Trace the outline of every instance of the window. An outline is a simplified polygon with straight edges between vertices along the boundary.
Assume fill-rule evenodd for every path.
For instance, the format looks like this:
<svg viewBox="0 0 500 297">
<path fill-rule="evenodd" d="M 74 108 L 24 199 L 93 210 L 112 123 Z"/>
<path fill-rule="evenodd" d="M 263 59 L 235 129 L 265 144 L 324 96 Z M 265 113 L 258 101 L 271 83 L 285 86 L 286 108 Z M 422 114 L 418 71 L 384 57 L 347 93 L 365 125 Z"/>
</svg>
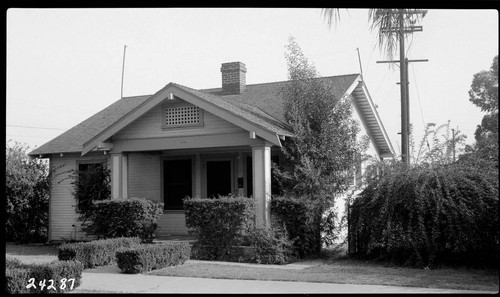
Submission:
<svg viewBox="0 0 500 297">
<path fill-rule="evenodd" d="M 107 175 L 105 171 L 106 171 L 106 161 L 104 160 L 94 160 L 90 161 L 85 160 L 81 161 L 77 161 L 78 173 L 80 177 L 84 176 L 82 175 L 93 174 L 102 178 L 106 178 Z"/>
<path fill-rule="evenodd" d="M 94 169 L 97 170 L 98 167 L 102 167 L 102 165 L 98 163 L 88 163 L 84 164 L 80 163 L 78 166 L 79 170 L 79 172 L 87 172 Z"/>
<path fill-rule="evenodd" d="M 202 125 L 203 123 L 202 111 L 199 107 L 191 105 L 183 105 L 174 103 L 172 104 L 166 104 L 163 109 L 163 128 L 168 128 L 196 126 Z"/>
<path fill-rule="evenodd" d="M 111 194 L 110 179 L 110 172 L 106 166 L 106 160 L 99 161 L 97 160 L 79 160 L 76 164 L 77 171 L 74 179 L 73 190 L 75 194 L 75 198 L 77 199 L 77 210 L 85 212 L 91 207 L 91 201 L 103 200 L 110 198 Z"/>
</svg>

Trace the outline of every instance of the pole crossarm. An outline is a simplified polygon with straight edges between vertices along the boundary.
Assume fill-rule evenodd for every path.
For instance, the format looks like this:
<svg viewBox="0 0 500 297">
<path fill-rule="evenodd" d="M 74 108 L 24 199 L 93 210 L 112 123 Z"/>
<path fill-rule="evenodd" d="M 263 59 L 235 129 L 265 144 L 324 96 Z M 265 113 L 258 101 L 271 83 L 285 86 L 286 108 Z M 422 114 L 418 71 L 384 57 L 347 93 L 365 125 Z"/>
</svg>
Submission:
<svg viewBox="0 0 500 297">
<path fill-rule="evenodd" d="M 406 62 L 427 62 L 430 60 L 426 59 L 416 59 L 412 60 L 406 60 Z M 378 61 L 375 63 L 401 63 L 401 61 L 399 60 L 393 60 L 389 61 Z"/>
<path fill-rule="evenodd" d="M 421 26 L 410 26 L 408 27 L 404 27 L 403 30 L 404 33 L 423 32 L 423 27 Z M 389 29 L 385 28 L 381 28 L 380 32 L 381 31 L 383 33 L 390 33 L 392 32 L 399 33 L 401 32 L 400 28 L 396 28 L 398 27 Z"/>
<path fill-rule="evenodd" d="M 398 63 L 400 70 L 400 84 L 399 82 L 401 93 L 401 141 L 401 157 L 403 162 L 409 164 L 410 159 L 409 142 L 410 129 L 409 96 L 408 63 L 412 62 L 428 62 L 428 59 L 420 59 L 408 60 L 405 56 L 405 34 L 410 34 L 414 32 L 422 32 L 424 27 L 412 25 L 417 20 L 410 20 L 410 25 L 406 25 L 405 15 L 422 14 L 424 17 L 428 10 L 420 10 L 416 9 L 412 11 L 404 11 L 404 9 L 400 9 L 397 18 L 397 26 L 391 27 L 380 28 L 380 33 L 394 33 L 398 37 L 395 39 L 399 41 L 399 52 L 400 50 L 399 60 L 382 61 L 378 61 L 375 63 Z"/>
</svg>

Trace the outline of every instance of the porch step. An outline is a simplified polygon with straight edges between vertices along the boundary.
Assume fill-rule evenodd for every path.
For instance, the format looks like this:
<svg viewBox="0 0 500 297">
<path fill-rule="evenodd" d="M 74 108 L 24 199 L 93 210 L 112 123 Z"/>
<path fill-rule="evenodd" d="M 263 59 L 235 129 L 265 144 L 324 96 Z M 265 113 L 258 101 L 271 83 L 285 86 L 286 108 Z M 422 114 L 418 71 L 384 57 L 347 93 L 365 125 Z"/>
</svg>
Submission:
<svg viewBox="0 0 500 297">
<path fill-rule="evenodd" d="M 152 241 L 156 243 L 169 242 L 190 242 L 188 243 L 192 246 L 197 240 L 197 237 L 192 235 L 174 235 L 170 236 L 165 236 L 157 237 Z"/>
<path fill-rule="evenodd" d="M 185 224 L 185 217 L 184 213 L 164 213 L 158 221 L 158 227 L 155 232 L 156 238 L 166 237 L 174 235 L 189 235 L 188 230 Z"/>
</svg>

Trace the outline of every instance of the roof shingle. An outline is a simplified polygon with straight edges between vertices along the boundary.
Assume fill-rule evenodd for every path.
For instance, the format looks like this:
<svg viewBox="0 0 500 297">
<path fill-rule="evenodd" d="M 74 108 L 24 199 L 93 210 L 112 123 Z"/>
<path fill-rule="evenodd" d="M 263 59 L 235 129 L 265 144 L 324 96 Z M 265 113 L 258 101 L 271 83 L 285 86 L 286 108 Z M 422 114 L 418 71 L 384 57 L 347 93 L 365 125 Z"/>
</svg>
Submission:
<svg viewBox="0 0 500 297">
<path fill-rule="evenodd" d="M 283 99 L 280 93 L 282 89 L 288 81 L 247 85 L 243 94 L 221 96 L 221 88 L 197 90 L 177 84 L 173 84 L 195 95 L 200 98 L 229 111 L 253 123 L 278 134 L 288 136 L 293 135 L 290 127 L 284 122 Z M 57 153 L 63 153 L 82 152 L 83 144 L 93 138 L 147 100 L 151 95 L 127 97 L 118 100 L 106 108 L 48 142 L 30 152 L 29 155 L 39 155 Z M 336 96 L 342 96 L 353 83 L 359 74 L 334 76 L 319 78 L 326 84 L 333 89 Z"/>
</svg>

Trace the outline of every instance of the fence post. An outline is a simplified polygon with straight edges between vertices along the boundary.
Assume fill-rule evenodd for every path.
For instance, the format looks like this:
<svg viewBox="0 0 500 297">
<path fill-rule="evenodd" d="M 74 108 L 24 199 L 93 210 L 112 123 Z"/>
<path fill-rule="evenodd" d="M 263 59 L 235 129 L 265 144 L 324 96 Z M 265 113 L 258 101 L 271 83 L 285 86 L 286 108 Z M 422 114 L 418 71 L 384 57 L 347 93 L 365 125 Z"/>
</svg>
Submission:
<svg viewBox="0 0 500 297">
<path fill-rule="evenodd" d="M 348 250 L 347 252 L 349 258 L 351 254 L 351 233 L 350 220 L 351 206 L 348 202 L 347 207 L 347 239 Z"/>
</svg>

